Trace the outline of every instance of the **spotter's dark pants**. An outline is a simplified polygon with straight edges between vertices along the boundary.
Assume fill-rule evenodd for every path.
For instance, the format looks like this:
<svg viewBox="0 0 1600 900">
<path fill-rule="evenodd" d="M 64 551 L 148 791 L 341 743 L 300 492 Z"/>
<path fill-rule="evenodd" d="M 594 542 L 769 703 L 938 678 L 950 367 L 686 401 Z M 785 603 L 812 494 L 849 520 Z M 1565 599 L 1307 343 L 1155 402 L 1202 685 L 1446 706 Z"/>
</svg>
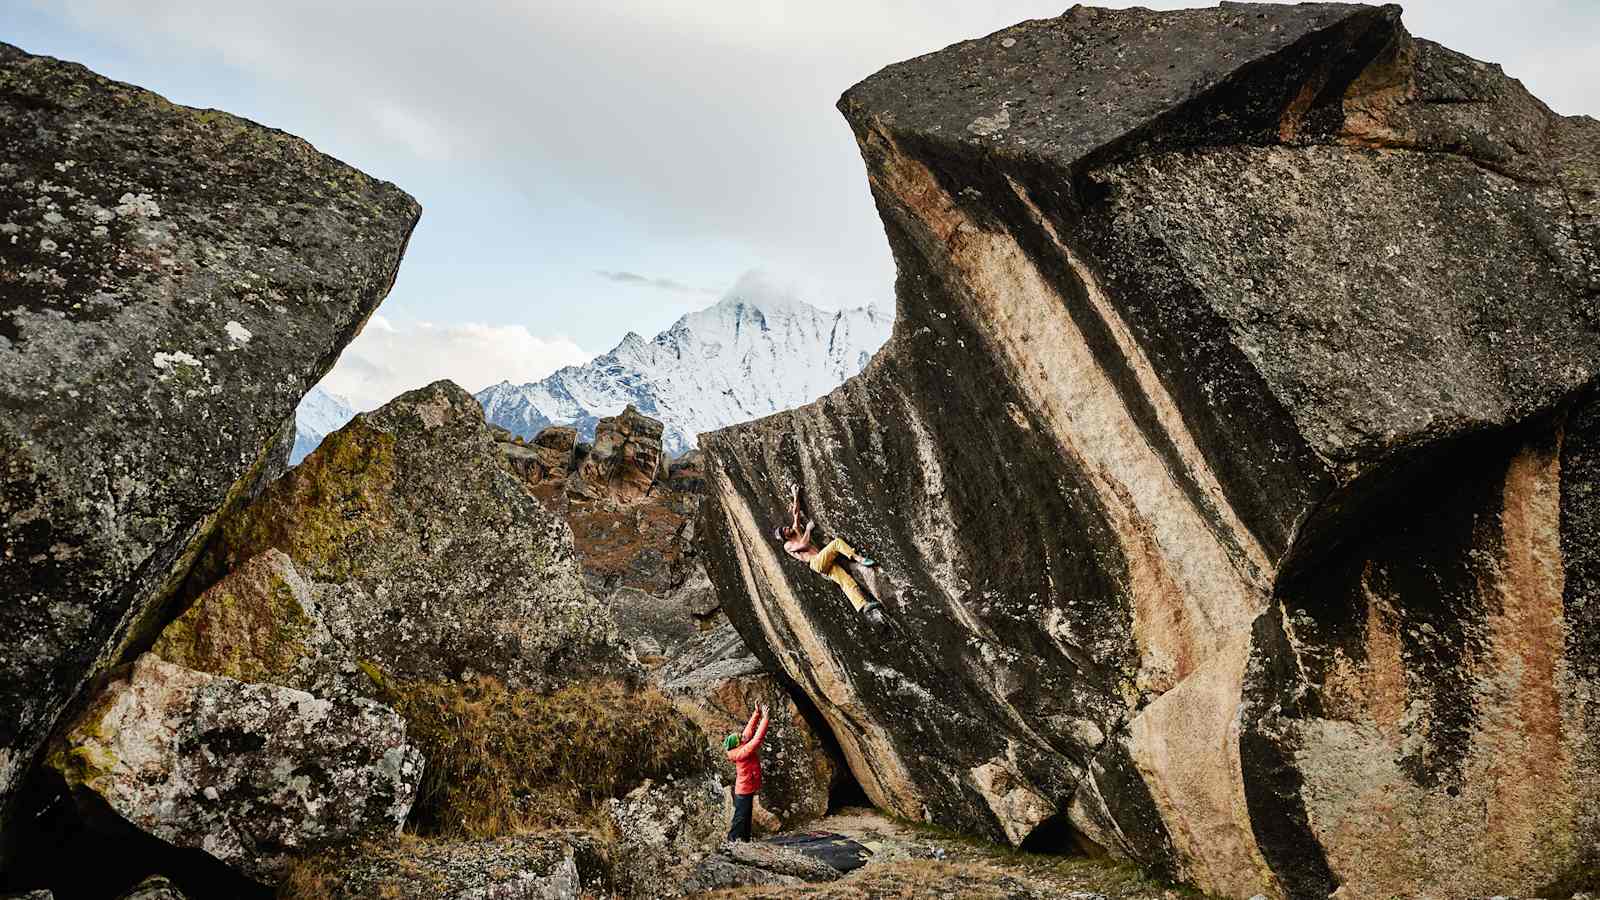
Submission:
<svg viewBox="0 0 1600 900">
<path fill-rule="evenodd" d="M 734 793 L 734 811 L 731 825 L 726 838 L 728 842 L 741 841 L 750 842 L 752 834 L 752 826 L 753 806 L 755 794 L 742 794 Z"/>
</svg>

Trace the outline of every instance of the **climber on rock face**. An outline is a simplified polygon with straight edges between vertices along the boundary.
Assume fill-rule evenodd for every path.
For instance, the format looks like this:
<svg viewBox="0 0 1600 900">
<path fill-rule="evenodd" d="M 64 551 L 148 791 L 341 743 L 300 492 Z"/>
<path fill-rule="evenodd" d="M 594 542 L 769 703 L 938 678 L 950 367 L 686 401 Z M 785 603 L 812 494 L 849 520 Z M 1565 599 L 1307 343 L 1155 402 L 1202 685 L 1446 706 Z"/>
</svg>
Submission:
<svg viewBox="0 0 1600 900">
<path fill-rule="evenodd" d="M 734 808 L 732 820 L 726 839 L 730 842 L 751 840 L 754 796 L 761 786 L 762 776 L 760 751 L 769 723 L 769 714 L 766 706 L 762 705 L 755 709 L 742 734 L 729 733 L 722 744 L 729 761 L 735 764 Z"/>
<path fill-rule="evenodd" d="M 857 552 L 841 538 L 835 538 L 820 550 L 811 542 L 815 522 L 808 519 L 801 528 L 800 486 L 792 488 L 791 523 L 774 529 L 774 537 L 782 543 L 785 551 L 792 557 L 807 564 L 810 569 L 837 584 L 855 609 L 863 614 L 874 627 L 882 628 L 884 624 L 882 600 L 894 590 L 881 575 L 875 561 Z M 863 580 L 872 589 L 874 596 L 870 597 L 860 587 Z"/>
</svg>

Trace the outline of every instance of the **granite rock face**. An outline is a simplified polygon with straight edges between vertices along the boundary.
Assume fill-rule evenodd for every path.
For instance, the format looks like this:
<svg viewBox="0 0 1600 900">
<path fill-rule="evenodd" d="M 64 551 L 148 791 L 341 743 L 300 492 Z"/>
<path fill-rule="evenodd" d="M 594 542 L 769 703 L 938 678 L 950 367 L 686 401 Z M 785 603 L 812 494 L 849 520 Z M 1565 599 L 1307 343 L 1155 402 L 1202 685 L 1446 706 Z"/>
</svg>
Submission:
<svg viewBox="0 0 1600 900">
<path fill-rule="evenodd" d="M 149 651 L 161 659 L 193 670 L 254 683 L 272 684 L 327 696 L 366 680 L 357 667 L 357 656 L 332 636 L 318 601 L 330 594 L 330 587 L 305 579 L 281 550 L 270 549 L 240 565 L 199 597 L 186 611 L 164 629 Z"/>
<path fill-rule="evenodd" d="M 137 827 L 174 845 L 199 848 L 266 884 L 278 881 L 291 857 L 367 835 L 397 832 L 410 809 L 422 774 L 423 757 L 406 741 L 404 721 L 394 711 L 371 701 L 329 701 L 295 690 L 200 673 L 146 655 L 105 689 L 67 731 L 48 761 L 74 790 L 91 795 Z"/>
<path fill-rule="evenodd" d="M 280 438 L 298 400 L 328 369 L 388 291 L 420 208 L 406 193 L 322 155 L 301 139 L 220 112 L 187 108 L 76 66 L 0 44 L 0 373 L 0 586 L 0 818 L 12 791 L 65 706 L 91 674 L 118 660 L 122 647 L 169 594 L 224 505 L 257 489 L 284 449 Z"/>
<path fill-rule="evenodd" d="M 725 833 L 732 811 L 729 787 L 715 772 L 703 772 L 665 782 L 647 781 L 622 797 L 609 800 L 606 811 L 618 838 L 612 850 L 614 883 L 621 897 L 666 897 L 682 895 L 681 887 L 708 850 L 715 847 Z"/>
<path fill-rule="evenodd" d="M 704 436 L 709 493 L 700 535 L 723 609 L 768 668 L 799 686 L 828 721 L 857 780 L 879 807 L 1023 845 L 1072 836 L 1221 894 L 1245 897 L 1533 892 L 1599 857 L 1595 706 L 1600 660 L 1593 566 L 1597 490 L 1586 439 L 1594 417 L 1584 391 L 1600 369 L 1600 122 L 1556 116 L 1500 70 L 1406 33 L 1396 7 L 1226 4 L 1192 12 L 1075 9 L 885 69 L 842 97 L 899 269 L 896 334 L 863 374 L 811 406 Z M 825 537 L 846 536 L 903 586 L 887 637 L 876 637 L 833 586 L 786 557 L 769 536 L 798 482 Z"/>
<path fill-rule="evenodd" d="M 247 572 L 259 556 L 276 551 L 289 562 L 319 609 L 317 617 L 340 647 L 393 677 L 409 681 L 451 681 L 471 672 L 491 674 L 514 686 L 546 689 L 583 676 L 620 674 L 633 665 L 605 608 L 590 598 L 577 568 L 570 529 L 559 515 L 546 509 L 504 464 L 480 408 L 467 392 L 445 380 L 403 395 L 378 410 L 358 416 L 244 509 L 226 518 L 197 568 L 197 576 Z M 290 581 L 280 570 L 256 579 L 263 584 Z"/>
</svg>

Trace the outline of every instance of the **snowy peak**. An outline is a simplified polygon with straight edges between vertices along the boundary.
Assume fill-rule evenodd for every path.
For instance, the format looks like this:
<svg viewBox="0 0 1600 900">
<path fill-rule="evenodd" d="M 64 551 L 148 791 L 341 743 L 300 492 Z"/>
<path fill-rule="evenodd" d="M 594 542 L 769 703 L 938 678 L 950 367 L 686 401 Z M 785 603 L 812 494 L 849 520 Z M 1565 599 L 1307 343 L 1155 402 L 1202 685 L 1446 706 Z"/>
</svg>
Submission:
<svg viewBox="0 0 1600 900">
<path fill-rule="evenodd" d="M 618 413 L 629 404 L 665 423 L 664 448 L 674 456 L 694 447 L 697 434 L 797 406 L 821 396 L 861 370 L 891 333 L 894 315 L 877 305 L 837 311 L 822 310 L 804 301 L 799 290 L 761 273 L 748 273 L 714 306 L 686 315 L 649 342 L 631 331 L 614 349 L 584 365 L 565 368 L 539 382 L 516 386 L 503 382 L 477 394 L 489 421 L 529 437 L 551 424 L 572 424 L 589 441 L 598 418 Z"/>
<path fill-rule="evenodd" d="M 295 441 L 290 458 L 290 464 L 294 466 L 319 445 L 323 438 L 347 424 L 356 414 L 347 399 L 317 386 L 303 397 L 296 410 L 296 430 Z"/>
</svg>

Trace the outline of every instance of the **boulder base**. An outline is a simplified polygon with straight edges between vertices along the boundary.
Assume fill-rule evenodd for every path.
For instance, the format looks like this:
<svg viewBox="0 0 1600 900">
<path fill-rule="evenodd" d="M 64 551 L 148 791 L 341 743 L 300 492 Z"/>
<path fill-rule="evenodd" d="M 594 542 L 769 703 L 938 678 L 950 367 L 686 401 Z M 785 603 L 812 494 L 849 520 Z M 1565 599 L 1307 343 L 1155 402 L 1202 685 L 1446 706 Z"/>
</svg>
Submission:
<svg viewBox="0 0 1600 900">
<path fill-rule="evenodd" d="M 330 702 L 300 691 L 193 672 L 147 654 L 107 687 L 68 729 L 48 760 L 71 788 L 103 803 L 133 825 L 172 844 L 198 848 L 268 885 L 282 878 L 291 857 L 367 835 L 397 832 L 412 805 L 422 773 L 423 757 L 406 741 L 405 724 L 394 711 L 367 700 Z"/>
</svg>

